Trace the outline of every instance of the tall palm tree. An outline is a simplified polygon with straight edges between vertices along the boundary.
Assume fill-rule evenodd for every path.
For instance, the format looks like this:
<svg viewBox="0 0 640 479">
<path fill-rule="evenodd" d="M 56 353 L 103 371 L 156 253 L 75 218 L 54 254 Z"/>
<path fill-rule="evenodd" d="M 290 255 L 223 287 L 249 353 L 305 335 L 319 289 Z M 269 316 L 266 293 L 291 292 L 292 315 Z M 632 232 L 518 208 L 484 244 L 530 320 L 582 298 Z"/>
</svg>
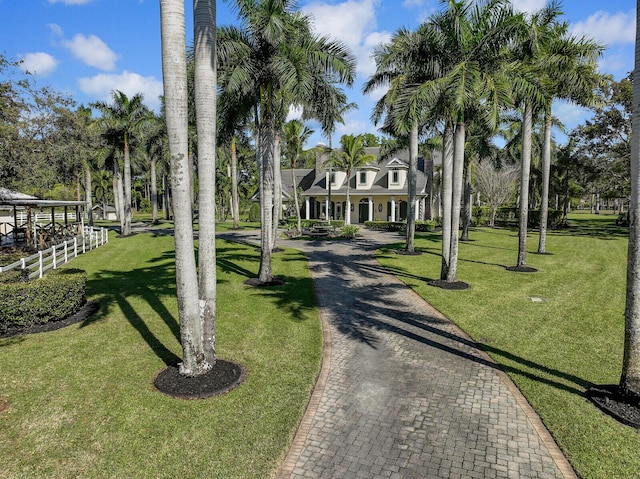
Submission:
<svg viewBox="0 0 640 479">
<path fill-rule="evenodd" d="M 161 20 L 162 56 L 165 109 L 165 114 L 171 159 L 171 180 L 174 216 L 174 230 L 176 273 L 176 289 L 183 355 L 183 359 L 179 369 L 181 374 L 187 376 L 197 376 L 205 373 L 211 367 L 205 360 L 200 339 L 202 335 L 202 326 L 200 314 L 197 270 L 194 252 L 191 206 L 190 169 L 189 153 L 186 44 L 184 6 L 183 0 L 160 0 Z"/>
<path fill-rule="evenodd" d="M 625 332 L 624 353 L 620 386 L 621 392 L 640 401 L 640 229 L 639 209 L 640 205 L 640 135 L 634 134 L 631 141 L 632 152 L 631 157 L 631 202 L 629 211 L 630 229 L 628 252 L 625 316 Z M 633 131 L 640 132 L 640 115 L 636 114 L 640 111 L 640 82 L 633 82 Z M 638 2 L 636 13 L 636 37 L 634 78 L 640 78 L 640 2 Z"/>
<path fill-rule="evenodd" d="M 363 139 L 361 136 L 347 135 L 343 135 L 340 140 L 341 150 L 330 152 L 329 158 L 325 161 L 324 165 L 346 172 L 346 201 L 345 224 L 347 225 L 351 224 L 350 179 L 353 171 L 372 162 L 377 158 L 373 155 L 367 154 L 363 145 Z"/>
<path fill-rule="evenodd" d="M 216 48 L 216 0 L 193 0 L 194 16 L 194 79 L 196 120 L 198 145 L 197 151 L 198 169 L 199 244 L 198 249 L 198 281 L 202 331 L 197 339 L 200 343 L 197 350 L 202 351 L 203 357 L 199 364 L 199 370 L 205 370 L 212 367 L 216 362 L 215 351 L 216 292 L 215 198 L 216 184 L 215 180 L 216 164 L 216 97 L 217 93 Z"/>
<path fill-rule="evenodd" d="M 261 209 L 261 258 L 258 276 L 259 282 L 268 283 L 273 280 L 271 261 L 271 248 L 273 244 L 274 168 L 275 143 L 280 111 L 286 111 L 285 105 L 300 105 L 317 117 L 322 110 L 322 101 L 337 81 L 350 85 L 354 80 L 355 60 L 345 45 L 311 33 L 310 18 L 296 10 L 295 0 L 236 0 L 236 6 L 240 19 L 240 27 L 231 26 L 219 28 L 218 47 L 219 68 L 221 79 L 222 95 L 234 98 L 239 110 L 253 115 L 256 127 L 257 158 L 260 172 L 259 176 Z"/>
<path fill-rule="evenodd" d="M 299 120 L 291 120 L 284 125 L 284 133 L 283 137 L 285 146 L 285 157 L 287 158 L 292 177 L 292 193 L 294 197 L 294 201 L 297 218 L 296 234 L 300 234 L 302 230 L 300 206 L 298 199 L 295 168 L 304 144 L 315 131 L 308 128 Z"/>
<path fill-rule="evenodd" d="M 434 79 L 434 73 L 427 68 L 422 60 L 429 55 L 428 50 L 419 32 L 413 32 L 401 27 L 394 35 L 389 43 L 379 46 L 374 53 L 374 58 L 376 62 L 376 71 L 364 86 L 363 91 L 367 93 L 383 86 L 389 86 L 388 90 L 382 98 L 377 103 L 372 116 L 376 124 L 380 119 L 382 115 L 386 113 L 386 121 L 383 129 L 395 136 L 408 136 L 409 144 L 408 203 L 406 238 L 406 245 L 405 250 L 409 253 L 415 253 L 416 183 L 419 134 L 422 111 L 416 109 L 405 112 L 404 116 L 395 114 L 394 108 L 398 102 L 398 97 L 404 94 L 409 86 Z"/>
<path fill-rule="evenodd" d="M 123 214 L 121 221 L 121 234 L 128 237 L 131 233 L 131 225 L 132 215 L 131 206 L 132 202 L 131 181 L 131 144 L 141 132 L 144 124 L 150 119 L 150 112 L 143 102 L 143 95 L 139 93 L 130 98 L 121 91 L 115 90 L 112 94 L 112 103 L 101 101 L 93 103 L 91 106 L 101 112 L 103 125 L 107 136 L 121 142 L 123 155 L 124 166 L 123 203 L 121 207 Z"/>
<path fill-rule="evenodd" d="M 401 99 L 401 111 L 416 111 L 423 108 L 444 123 L 443 186 L 443 258 L 441 278 L 448 283 L 457 283 L 458 234 L 464 163 L 464 151 L 467 122 L 471 120 L 484 123 L 491 129 L 496 128 L 501 110 L 510 104 L 511 84 L 505 72 L 505 48 L 512 41 L 519 26 L 518 18 L 513 12 L 510 2 L 503 0 L 491 0 L 480 2 L 447 0 L 440 2 L 448 8 L 431 16 L 418 30 L 430 54 L 424 61 L 425 66 L 432 75 L 432 79 L 413 86 Z"/>
<path fill-rule="evenodd" d="M 162 164 L 165 158 L 167 147 L 167 135 L 165 122 L 163 116 L 154 115 L 152 120 L 149 122 L 145 139 L 145 148 L 147 156 L 149 160 L 150 174 L 150 180 L 152 215 L 152 224 L 158 224 L 158 209 L 157 186 L 157 170 L 158 160 Z"/>
<path fill-rule="evenodd" d="M 597 73 L 597 61 L 604 50 L 603 46 L 585 36 L 577 37 L 568 35 L 568 25 L 565 21 L 556 25 L 544 47 L 544 54 L 538 63 L 542 73 L 547 79 L 545 92 L 547 100 L 544 106 L 544 133 L 542 163 L 542 194 L 540 210 L 540 225 L 538 253 L 542 254 L 546 252 L 546 236 L 548 212 L 549 183 L 552 145 L 551 136 L 551 129 L 553 121 L 551 106 L 554 99 L 559 98 L 587 107 L 593 107 L 602 104 L 602 98 L 593 92 L 600 91 L 606 80 L 604 76 Z"/>
</svg>

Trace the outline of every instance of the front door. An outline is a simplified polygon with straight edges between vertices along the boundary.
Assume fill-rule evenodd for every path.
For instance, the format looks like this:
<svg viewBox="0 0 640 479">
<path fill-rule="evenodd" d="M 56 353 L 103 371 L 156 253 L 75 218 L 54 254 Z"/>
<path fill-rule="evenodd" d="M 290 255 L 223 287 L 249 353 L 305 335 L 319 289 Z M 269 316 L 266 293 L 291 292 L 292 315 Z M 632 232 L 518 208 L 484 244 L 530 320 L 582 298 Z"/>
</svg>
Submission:
<svg viewBox="0 0 640 479">
<path fill-rule="evenodd" d="M 367 221 L 368 221 L 369 215 L 369 203 L 367 199 L 362 199 L 359 204 L 359 223 L 363 223 Z"/>
</svg>

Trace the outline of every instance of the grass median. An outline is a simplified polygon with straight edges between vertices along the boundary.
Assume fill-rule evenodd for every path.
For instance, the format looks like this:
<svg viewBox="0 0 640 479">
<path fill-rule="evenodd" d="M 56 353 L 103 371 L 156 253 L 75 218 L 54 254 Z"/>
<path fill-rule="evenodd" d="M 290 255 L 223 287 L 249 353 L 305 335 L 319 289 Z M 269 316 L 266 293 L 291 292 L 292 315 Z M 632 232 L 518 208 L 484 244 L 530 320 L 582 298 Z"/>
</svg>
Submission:
<svg viewBox="0 0 640 479">
<path fill-rule="evenodd" d="M 292 249 L 273 256 L 274 271 L 287 282 L 284 286 L 256 289 L 243 285 L 243 281 L 257 272 L 260 257 L 250 245 L 218 241 L 218 283 L 217 356 L 242 364 L 248 372 L 247 382 L 227 394 L 205 400 L 177 400 L 152 390 L 152 377 L 168 364 L 175 364 L 181 355 L 176 301 L 173 238 L 166 235 L 140 234 L 121 239 L 112 234 L 109 244 L 76 259 L 69 265 L 89 272 L 88 299 L 98 301 L 101 310 L 85 322 L 47 333 L 0 339 L 0 360 L 3 386 L 0 392 L 0 401 L 6 408 L 0 415 L 0 477 L 166 478 L 185 477 L 231 478 L 269 477 L 282 459 L 302 415 L 319 369 L 322 338 L 320 322 L 305 257 Z"/>
<path fill-rule="evenodd" d="M 417 234 L 416 247 L 425 254 L 417 258 L 393 254 L 393 248 L 379 250 L 378 259 L 419 294 L 463 329 L 503 367 L 539 414 L 581 477 L 585 479 L 637 478 L 640 470 L 640 433 L 604 415 L 583 396 L 585 391 L 591 384 L 617 384 L 620 377 L 623 350 L 626 259 L 628 230 L 615 226 L 615 216 L 573 215 L 570 229 L 548 233 L 547 248 L 551 255 L 531 254 L 537 247 L 537 231 L 529 232 L 527 264 L 539 270 L 535 273 L 511 273 L 504 268 L 516 264 L 518 245 L 517 230 L 480 228 L 471 232 L 471 242 L 460 244 L 458 279 L 471 284 L 471 290 L 449 291 L 429 286 L 426 281 L 438 278 L 440 270 L 441 236 L 437 234 Z"/>
</svg>

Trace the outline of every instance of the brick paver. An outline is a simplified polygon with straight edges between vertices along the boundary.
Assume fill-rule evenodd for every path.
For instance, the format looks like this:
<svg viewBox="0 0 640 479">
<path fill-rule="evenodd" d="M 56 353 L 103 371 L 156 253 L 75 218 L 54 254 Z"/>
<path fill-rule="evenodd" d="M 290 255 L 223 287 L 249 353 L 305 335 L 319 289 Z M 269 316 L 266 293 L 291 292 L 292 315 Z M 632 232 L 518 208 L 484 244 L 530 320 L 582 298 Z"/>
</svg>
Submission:
<svg viewBox="0 0 640 479">
<path fill-rule="evenodd" d="M 277 478 L 460 478 L 561 478 L 576 477 L 541 422 L 505 374 L 462 332 L 409 288 L 384 270 L 373 257 L 373 251 L 385 242 L 398 241 L 399 236 L 365 231 L 365 237 L 353 242 L 294 242 L 286 244 L 301 249 L 307 254 L 325 328 L 325 356 L 322 372 L 306 414 L 287 457 L 278 472 Z"/>
</svg>

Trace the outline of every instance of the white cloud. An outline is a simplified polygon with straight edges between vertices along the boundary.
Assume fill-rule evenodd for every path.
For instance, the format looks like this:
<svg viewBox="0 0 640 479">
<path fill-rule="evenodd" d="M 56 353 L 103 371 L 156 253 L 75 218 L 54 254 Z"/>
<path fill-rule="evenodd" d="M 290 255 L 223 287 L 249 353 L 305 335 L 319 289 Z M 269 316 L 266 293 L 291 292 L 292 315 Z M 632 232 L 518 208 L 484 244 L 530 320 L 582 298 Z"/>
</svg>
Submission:
<svg viewBox="0 0 640 479">
<path fill-rule="evenodd" d="M 593 110 L 579 106 L 563 100 L 556 100 L 553 104 L 553 115 L 559 119 L 564 124 L 565 128 L 569 131 L 593 116 Z"/>
<path fill-rule="evenodd" d="M 348 0 L 342 3 L 334 4 L 315 2 L 307 5 L 303 9 L 307 14 L 311 15 L 316 32 L 344 42 L 352 51 L 357 58 L 357 72 L 366 76 L 375 71 L 375 65 L 371 58 L 372 50 L 377 44 L 390 38 L 390 33 L 377 31 L 376 10 L 379 0 Z"/>
<path fill-rule="evenodd" d="M 547 0 L 512 0 L 511 2 L 513 6 L 514 10 L 522 12 L 532 13 L 540 10 L 546 6 Z"/>
<path fill-rule="evenodd" d="M 94 35 L 85 36 L 81 34 L 76 34 L 72 40 L 63 40 L 62 44 L 87 65 L 106 71 L 113 71 L 116 67 L 116 61 L 118 57 L 101 39 Z"/>
<path fill-rule="evenodd" d="M 163 94 L 163 85 L 161 80 L 158 80 L 153 77 L 144 77 L 136 73 L 124 71 L 122 74 L 99 74 L 92 77 L 84 77 L 78 79 L 78 84 L 81 91 L 87 95 L 93 97 L 97 100 L 110 101 L 112 90 L 120 90 L 130 97 L 138 93 L 144 94 L 144 103 L 155 111 L 159 111 L 160 107 L 160 101 L 158 97 Z"/>
<path fill-rule="evenodd" d="M 591 15 L 585 20 L 572 25 L 572 33 L 579 35 L 587 35 L 609 45 L 617 43 L 627 43 L 631 44 L 635 42 L 636 21 L 635 14 L 635 10 L 627 12 L 620 12 L 613 14 L 603 11 L 599 11 Z"/>
<path fill-rule="evenodd" d="M 297 107 L 293 105 L 290 105 L 288 114 L 286 118 L 287 122 L 295 119 L 299 120 L 302 118 L 303 108 L 301 107 Z"/>
<path fill-rule="evenodd" d="M 54 37 L 62 37 L 63 35 L 63 30 L 60 26 L 60 25 L 53 23 L 49 23 L 51 24 L 47 24 L 47 26 Z"/>
<path fill-rule="evenodd" d="M 57 60 L 54 57 L 47 53 L 41 52 L 37 52 L 33 53 L 28 53 L 23 56 L 20 67 L 23 71 L 33 73 L 43 77 L 50 75 L 56 68 L 58 64 Z"/>
<path fill-rule="evenodd" d="M 61 3 L 67 5 L 83 5 L 89 3 L 94 0 L 49 0 L 47 1 L 51 4 Z"/>
</svg>

